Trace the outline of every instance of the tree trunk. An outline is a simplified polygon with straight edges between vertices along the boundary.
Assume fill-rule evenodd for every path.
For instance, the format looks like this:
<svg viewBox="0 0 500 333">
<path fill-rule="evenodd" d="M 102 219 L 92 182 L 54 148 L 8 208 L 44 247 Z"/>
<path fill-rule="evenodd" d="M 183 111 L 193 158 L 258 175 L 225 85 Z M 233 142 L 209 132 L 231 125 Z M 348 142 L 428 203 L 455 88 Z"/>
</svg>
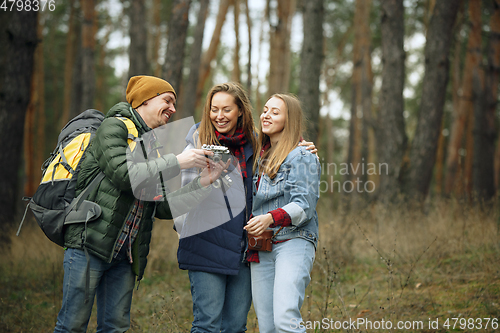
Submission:
<svg viewBox="0 0 500 333">
<path fill-rule="evenodd" d="M 129 10 L 130 27 L 129 32 L 130 36 L 129 57 L 129 69 L 128 76 L 130 77 L 138 75 L 149 75 L 150 73 L 147 57 L 147 23 L 146 16 L 145 1 L 141 0 L 132 0 Z M 173 88 L 177 90 L 177 87 Z"/>
<path fill-rule="evenodd" d="M 323 19 L 324 15 L 323 0 L 311 0 L 304 4 L 305 8 L 303 16 L 304 20 L 304 36 L 301 54 L 300 71 L 300 83 L 298 96 L 301 102 L 305 114 L 308 119 L 308 125 L 306 133 L 306 138 L 318 143 L 318 129 L 320 105 L 320 76 L 324 57 L 323 46 Z"/>
<path fill-rule="evenodd" d="M 446 167 L 445 193 L 449 194 L 453 191 L 456 181 L 459 155 L 459 151 L 462 147 L 462 143 L 464 134 L 465 124 L 468 117 L 473 108 L 472 101 L 472 82 L 474 70 L 479 66 L 481 59 L 481 0 L 469 0 L 469 17 L 471 28 L 469 35 L 464 71 L 459 96 L 458 109 L 455 110 L 455 118 L 453 121 L 450 140 L 448 145 Z"/>
<path fill-rule="evenodd" d="M 490 34 L 487 57 L 488 56 L 487 69 L 485 73 L 482 70 L 475 73 L 473 87 L 475 88 L 474 92 L 474 155 L 473 182 L 474 192 L 478 199 L 487 201 L 493 198 L 495 194 L 495 182 L 491 182 L 495 177 L 494 165 L 495 151 L 495 142 L 498 132 L 496 124 L 495 113 L 497 102 L 500 66 L 500 0 L 493 1 L 493 13 L 490 20 Z M 484 76 L 484 85 L 482 82 L 481 76 Z"/>
<path fill-rule="evenodd" d="M 105 103 L 107 95 L 106 82 L 106 76 L 103 71 L 102 74 L 98 75 L 96 82 L 97 93 L 95 107 L 98 110 L 106 114 Z M 110 36 L 113 31 L 111 19 L 109 16 L 106 23 L 108 27 L 105 35 L 102 39 L 99 44 L 98 63 L 98 71 L 104 69 L 106 65 L 105 63 L 107 54 L 106 49 L 106 45 L 108 44 Z"/>
<path fill-rule="evenodd" d="M 83 85 L 82 94 L 82 111 L 94 107 L 95 89 L 95 64 L 94 60 L 95 46 L 95 23 L 96 19 L 95 10 L 95 0 L 82 0 L 81 2 L 83 14 L 82 39 L 82 81 Z"/>
<path fill-rule="evenodd" d="M 161 13 L 162 11 L 161 0 L 154 0 L 152 9 L 153 21 L 154 27 L 152 35 L 152 43 L 151 50 L 152 48 L 150 63 L 154 65 L 153 70 L 154 76 L 158 77 L 162 77 L 162 70 L 161 65 L 158 60 L 159 60 L 161 41 L 161 26 L 162 18 Z"/>
<path fill-rule="evenodd" d="M 172 9 L 172 15 L 169 23 L 168 42 L 163 70 L 163 77 L 173 86 L 176 91 L 178 100 L 181 101 L 182 93 L 181 89 L 183 69 L 187 31 L 189 24 L 189 9 L 191 4 L 191 0 L 175 0 Z M 177 118 L 181 115 L 179 114 L 174 118 Z"/>
<path fill-rule="evenodd" d="M 435 4 L 427 33 L 427 38 L 425 50 L 425 70 L 422 95 L 416 131 L 410 150 L 410 164 L 408 174 L 405 180 L 405 193 L 411 198 L 423 199 L 427 196 L 433 172 L 442 124 L 443 112 L 449 75 L 449 55 L 452 42 L 453 30 L 460 4 L 458 0 L 441 0 Z"/>
<path fill-rule="evenodd" d="M 25 121 L 24 134 L 24 152 L 25 174 L 24 195 L 31 197 L 34 193 L 40 180 L 41 176 L 40 165 L 41 167 L 44 151 L 45 133 L 44 129 L 45 125 L 45 117 L 42 116 L 44 104 L 44 79 L 43 34 L 43 25 L 38 15 L 37 33 L 37 37 L 39 41 L 35 50 L 33 68 L 33 73 L 31 81 L 30 94 L 30 101 L 27 108 Z"/>
<path fill-rule="evenodd" d="M 387 173 L 380 174 L 380 182 L 378 190 L 378 194 L 381 201 L 391 201 L 395 199 L 400 190 L 399 178 L 403 159 L 407 145 L 407 140 L 403 115 L 404 107 L 403 93 L 405 73 L 404 27 L 404 9 L 402 1 L 398 0 L 381 1 L 382 15 L 381 23 L 382 49 L 382 85 L 381 89 L 378 119 L 378 125 L 376 129 L 378 162 L 380 166 L 384 162 L 388 169 Z"/>
<path fill-rule="evenodd" d="M 62 116 L 60 117 L 59 126 L 62 129 L 69 120 L 71 104 L 71 99 L 73 75 L 73 70 L 75 61 L 76 41 L 79 40 L 75 35 L 76 25 L 75 4 L 75 0 L 70 0 L 69 3 L 70 11 L 68 25 L 68 32 L 66 36 L 66 49 L 65 54 L 64 77 L 63 106 Z"/>
<path fill-rule="evenodd" d="M 0 245 L 7 245 L 11 242 L 8 230 L 16 224 L 16 209 L 20 201 L 20 173 L 23 142 L 22 142 L 26 111 L 30 97 L 30 90 L 34 59 L 34 54 L 37 42 L 37 11 L 16 11 L 8 12 L 0 11 L 0 44 L 2 48 L 0 55 L 0 142 L 2 142 L 2 149 L 0 149 L 0 164 L 2 168 L 0 175 L 0 223 Z"/>
<path fill-rule="evenodd" d="M 233 2 L 234 21 L 235 31 L 235 45 L 233 59 L 233 68 L 231 78 L 232 82 L 241 82 L 240 58 L 239 57 L 240 48 L 239 31 L 239 26 L 240 4 L 240 0 L 232 0 Z"/>
<path fill-rule="evenodd" d="M 248 0 L 245 0 L 245 11 L 247 27 L 248 41 L 248 53 L 247 74 L 247 80 L 246 87 L 249 95 L 251 96 L 252 78 L 252 71 L 251 69 L 252 65 L 251 61 L 252 61 L 251 53 L 252 55 L 252 36 L 251 38 L 252 22 L 250 16 L 250 11 L 249 7 Z"/>
<path fill-rule="evenodd" d="M 185 86 L 185 93 L 183 97 L 183 117 L 195 116 L 196 100 L 193 96 L 196 92 L 197 89 L 200 71 L 200 66 L 202 50 L 202 44 L 206 20 L 210 0 L 200 0 L 200 6 L 198 14 L 196 27 L 194 33 L 194 39 L 190 57 L 190 67 L 189 76 Z"/>
<path fill-rule="evenodd" d="M 57 128 L 58 132 L 67 122 L 67 120 L 72 119 L 83 111 L 84 111 L 82 101 L 83 103 L 83 79 L 84 81 L 83 72 L 83 58 L 82 27 L 82 20 L 76 18 L 75 23 L 75 56 L 73 62 L 71 86 L 71 92 L 70 113 L 68 119 Z M 75 17 L 81 17 L 81 8 L 77 7 L 75 9 Z"/>
<path fill-rule="evenodd" d="M 211 70 L 211 63 L 215 58 L 220 40 L 220 36 L 223 25 L 225 21 L 226 15 L 230 4 L 230 0 L 220 0 L 219 9 L 216 21 L 216 25 L 213 33 L 209 47 L 205 52 L 202 57 L 200 69 L 200 74 L 196 91 L 196 103 L 197 107 L 200 104 L 205 84 L 210 74 Z"/>
<path fill-rule="evenodd" d="M 296 6 L 296 0 L 277 0 L 277 18 L 278 22 L 275 26 L 271 26 L 270 39 L 270 69 L 268 83 L 268 96 L 277 93 L 287 92 L 289 88 L 291 61 L 290 39 L 292 20 Z"/>
</svg>

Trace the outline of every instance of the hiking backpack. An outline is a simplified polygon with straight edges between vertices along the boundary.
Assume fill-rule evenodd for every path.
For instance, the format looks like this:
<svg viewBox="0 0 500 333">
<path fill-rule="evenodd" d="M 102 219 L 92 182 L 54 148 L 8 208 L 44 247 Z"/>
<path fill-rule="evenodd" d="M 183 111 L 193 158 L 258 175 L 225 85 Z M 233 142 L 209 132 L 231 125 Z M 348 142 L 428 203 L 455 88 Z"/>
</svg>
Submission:
<svg viewBox="0 0 500 333">
<path fill-rule="evenodd" d="M 85 200 L 87 196 L 99 183 L 104 177 L 102 170 L 79 195 L 75 198 L 75 190 L 77 179 L 85 153 L 98 128 L 104 119 L 104 115 L 99 111 L 92 108 L 83 112 L 68 122 L 61 131 L 56 147 L 49 157 L 42 165 L 42 179 L 32 198 L 23 197 L 23 200 L 29 201 L 25 213 L 17 231 L 17 236 L 19 234 L 29 206 L 39 226 L 49 239 L 60 246 L 64 246 L 64 225 L 78 223 L 85 223 L 97 219 L 101 213 L 101 209 L 99 205 L 93 202 Z M 128 132 L 128 142 L 131 146 L 133 141 L 137 136 L 137 130 L 133 122 L 128 118 L 116 116 L 126 124 Z"/>
</svg>

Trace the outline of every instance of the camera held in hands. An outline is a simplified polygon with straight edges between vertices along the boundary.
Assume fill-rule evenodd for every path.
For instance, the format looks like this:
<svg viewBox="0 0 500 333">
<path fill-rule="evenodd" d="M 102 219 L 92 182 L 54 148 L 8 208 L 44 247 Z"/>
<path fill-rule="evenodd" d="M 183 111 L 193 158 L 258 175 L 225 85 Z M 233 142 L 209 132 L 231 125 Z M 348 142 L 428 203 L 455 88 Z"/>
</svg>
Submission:
<svg viewBox="0 0 500 333">
<path fill-rule="evenodd" d="M 273 230 L 265 230 L 261 235 L 257 236 L 252 235 L 248 234 L 248 248 L 249 250 L 260 251 L 272 251 L 272 246 Z"/>
<path fill-rule="evenodd" d="M 224 146 L 211 145 L 203 144 L 201 149 L 214 152 L 214 156 L 205 156 L 213 161 L 213 162 L 218 163 L 221 161 L 225 164 L 231 158 L 231 154 L 228 148 Z M 228 175 L 224 175 L 226 176 L 222 176 L 213 183 L 213 187 L 220 188 L 223 183 L 226 191 L 232 184 L 232 180 Z"/>
<path fill-rule="evenodd" d="M 209 145 L 206 144 L 202 145 L 201 149 L 209 151 L 211 151 L 215 154 L 212 156 L 206 156 L 211 159 L 216 163 L 220 162 L 221 161 L 225 163 L 231 158 L 231 154 L 228 148 L 224 146 Z"/>
</svg>

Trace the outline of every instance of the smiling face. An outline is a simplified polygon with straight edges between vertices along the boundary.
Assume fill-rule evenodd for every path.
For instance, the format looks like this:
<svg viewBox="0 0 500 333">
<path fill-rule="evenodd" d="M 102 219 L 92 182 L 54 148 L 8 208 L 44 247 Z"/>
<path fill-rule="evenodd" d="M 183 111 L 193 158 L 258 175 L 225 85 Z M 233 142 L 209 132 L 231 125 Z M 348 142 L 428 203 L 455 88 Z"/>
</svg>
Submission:
<svg viewBox="0 0 500 333">
<path fill-rule="evenodd" d="M 229 136 L 233 135 L 236 130 L 239 116 L 242 114 L 235 102 L 235 99 L 232 95 L 225 92 L 219 92 L 213 95 L 211 103 L 210 116 L 210 120 L 212 124 L 218 132 L 224 135 Z"/>
<path fill-rule="evenodd" d="M 260 117 L 262 132 L 263 133 L 269 136 L 272 145 L 278 141 L 283 131 L 286 119 L 287 108 L 283 100 L 276 97 L 271 97 L 266 103 L 264 107 L 263 112 Z"/>
<path fill-rule="evenodd" d="M 167 92 L 150 99 L 146 101 L 136 109 L 143 119 L 146 124 L 153 129 L 165 125 L 176 111 L 175 106 L 176 99 L 174 94 L 171 92 Z"/>
</svg>

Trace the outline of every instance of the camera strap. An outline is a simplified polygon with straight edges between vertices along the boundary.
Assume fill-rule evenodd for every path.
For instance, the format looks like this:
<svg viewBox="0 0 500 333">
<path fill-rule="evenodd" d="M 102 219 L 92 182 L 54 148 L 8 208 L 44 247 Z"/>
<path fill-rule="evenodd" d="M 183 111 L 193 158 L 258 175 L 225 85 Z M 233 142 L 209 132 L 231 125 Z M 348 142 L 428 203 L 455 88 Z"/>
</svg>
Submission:
<svg viewBox="0 0 500 333">
<path fill-rule="evenodd" d="M 282 230 L 284 226 L 281 226 L 273 235 L 271 238 L 271 240 L 275 240 L 274 239 L 278 233 Z"/>
</svg>

